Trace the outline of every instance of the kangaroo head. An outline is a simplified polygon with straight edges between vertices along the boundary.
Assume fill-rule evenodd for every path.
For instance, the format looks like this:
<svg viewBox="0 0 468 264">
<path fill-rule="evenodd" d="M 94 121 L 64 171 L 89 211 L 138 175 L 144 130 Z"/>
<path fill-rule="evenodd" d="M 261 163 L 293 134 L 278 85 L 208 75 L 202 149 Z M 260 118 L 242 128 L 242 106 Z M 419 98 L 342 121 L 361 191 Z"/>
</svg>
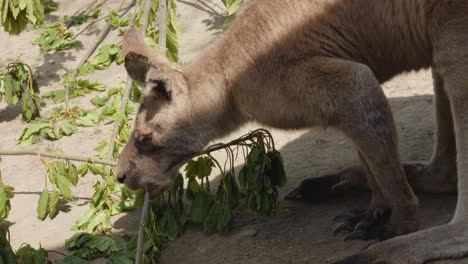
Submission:
<svg viewBox="0 0 468 264">
<path fill-rule="evenodd" d="M 189 88 L 183 73 L 172 66 L 165 56 L 144 43 L 144 37 L 138 30 L 132 29 L 126 33 L 123 43 L 125 54 L 125 67 L 130 77 L 142 87 L 144 98 L 137 113 L 133 131 L 119 158 L 117 179 L 132 189 L 137 189 L 149 185 L 153 186 L 152 196 L 156 195 L 169 185 L 177 173 L 179 168 L 204 146 L 196 132 L 197 125 L 192 120 L 192 102 L 189 95 Z"/>
</svg>

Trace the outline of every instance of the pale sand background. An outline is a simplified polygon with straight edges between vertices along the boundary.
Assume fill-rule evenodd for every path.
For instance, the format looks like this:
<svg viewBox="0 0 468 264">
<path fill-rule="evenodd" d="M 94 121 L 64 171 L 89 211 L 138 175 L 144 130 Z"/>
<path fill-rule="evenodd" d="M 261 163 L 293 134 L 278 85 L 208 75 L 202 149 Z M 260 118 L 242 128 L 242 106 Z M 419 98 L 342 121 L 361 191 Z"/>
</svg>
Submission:
<svg viewBox="0 0 468 264">
<path fill-rule="evenodd" d="M 161 263 L 326 263 L 357 252 L 366 244 L 362 242 L 343 242 L 341 237 L 332 237 L 332 219 L 339 211 L 357 206 L 366 207 L 368 198 L 365 194 L 359 197 L 337 199 L 316 204 L 284 201 L 279 215 L 275 217 L 260 217 L 243 213 L 235 218 L 235 228 L 229 233 L 206 236 L 199 227 L 189 226 L 181 238 L 167 246 L 162 252 Z M 6 182 L 16 188 L 9 220 L 14 223 L 11 228 L 12 244 L 16 248 L 24 242 L 36 247 L 40 244 L 47 249 L 63 251 L 64 240 L 73 234 L 70 229 L 76 219 L 86 212 L 94 181 L 93 176 L 84 177 L 74 192 L 78 201 L 62 205 L 63 211 L 54 220 L 38 221 L 36 217 L 37 200 L 44 186 L 44 167 L 38 158 L 26 156 L 3 157 L 2 173 Z M 383 86 L 393 108 L 399 131 L 402 158 L 407 161 L 427 160 L 431 155 L 433 139 L 432 82 L 429 70 L 397 77 Z M 289 183 L 281 192 L 283 196 L 305 178 L 335 172 L 342 167 L 358 162 L 355 152 L 346 139 L 329 131 L 284 131 L 273 129 L 274 138 L 284 157 Z M 38 77 L 42 92 L 61 87 L 59 81 L 67 69 L 75 66 L 85 49 L 75 49 L 44 56 L 39 53 L 38 47 L 31 44 L 30 40 L 39 34 L 39 28 L 23 33 L 17 37 L 11 37 L 0 31 L 0 63 L 5 64 L 13 60 L 19 59 L 33 66 Z M 181 62 L 189 62 L 221 32 L 224 10 L 221 0 L 178 0 L 178 18 L 182 29 L 181 48 Z M 111 125 L 106 125 L 96 128 L 80 128 L 76 135 L 53 142 L 45 142 L 34 146 L 34 148 L 58 147 L 67 152 L 85 155 L 93 154 L 93 148 L 110 133 Z M 425 227 L 446 223 L 451 217 L 456 197 L 445 195 L 421 196 L 421 217 Z M 16 140 L 25 125 L 20 119 L 20 107 L 7 107 L 3 101 L 0 105 L 0 148 L 17 149 Z M 108 71 L 94 73 L 88 78 L 98 80 L 112 87 L 120 84 L 126 77 L 123 67 L 113 65 Z M 90 25 L 72 29 L 76 33 L 81 32 L 77 37 L 87 48 L 95 39 L 105 23 L 101 20 Z M 78 9 L 87 5 L 90 1 L 75 1 L 65 0 L 60 2 L 60 11 L 47 16 L 49 21 L 53 21 L 65 15 L 71 15 Z M 114 226 L 118 230 L 135 230 L 138 221 L 139 210 L 115 218 Z M 90 107 L 89 100 L 93 95 L 76 99 L 72 101 L 83 107 Z M 258 126 L 253 124 L 238 131 L 223 141 L 236 137 Z M 120 40 L 115 31 L 104 41 L 109 44 Z M 109 0 L 107 4 L 116 9 L 120 1 Z M 52 102 L 47 102 L 47 109 L 53 106 Z"/>
</svg>

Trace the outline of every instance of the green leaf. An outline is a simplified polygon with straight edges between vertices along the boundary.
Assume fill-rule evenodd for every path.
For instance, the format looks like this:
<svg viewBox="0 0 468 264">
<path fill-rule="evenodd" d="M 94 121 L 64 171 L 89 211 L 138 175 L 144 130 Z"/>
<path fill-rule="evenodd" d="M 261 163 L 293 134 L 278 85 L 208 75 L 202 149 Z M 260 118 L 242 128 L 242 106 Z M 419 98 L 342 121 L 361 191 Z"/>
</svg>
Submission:
<svg viewBox="0 0 468 264">
<path fill-rule="evenodd" d="M 66 29 L 63 23 L 54 23 L 46 27 L 46 29 L 42 32 L 38 38 L 33 39 L 32 43 L 40 46 L 42 52 L 45 53 L 53 50 L 57 50 L 56 51 L 69 49 L 75 47 L 81 46 L 81 42 L 72 38 L 73 34 Z"/>
<path fill-rule="evenodd" d="M 57 177 L 57 185 L 62 195 L 65 199 L 70 199 L 72 198 L 72 194 L 71 189 L 72 184 L 69 180 L 69 179 L 64 176 L 66 175 L 58 174 Z"/>
<path fill-rule="evenodd" d="M 220 202 L 214 202 L 209 210 L 209 212 L 205 215 L 205 219 L 203 223 L 203 227 L 205 232 L 208 233 L 212 233 L 218 230 L 218 224 L 220 216 L 223 212 L 223 209 L 219 203 Z"/>
<path fill-rule="evenodd" d="M 70 163 L 68 167 L 68 172 L 67 174 L 70 181 L 74 186 L 76 186 L 78 182 L 78 173 L 77 169 L 75 165 Z"/>
<path fill-rule="evenodd" d="M 239 8 L 243 1 L 244 0 L 226 0 L 226 2 L 228 9 L 228 15 L 230 16 L 237 12 Z"/>
<path fill-rule="evenodd" d="M 128 250 L 123 250 L 111 254 L 109 261 L 110 264 L 133 264 L 134 262 L 134 253 Z"/>
<path fill-rule="evenodd" d="M 107 53 L 99 53 L 94 57 L 93 64 L 110 64 L 111 60 L 111 58 L 109 54 Z"/>
<path fill-rule="evenodd" d="M 65 90 L 53 90 L 55 91 L 50 91 L 43 94 L 42 97 L 45 98 L 50 98 L 52 99 L 54 103 L 59 103 L 64 101 L 65 99 Z"/>
<path fill-rule="evenodd" d="M 128 122 L 127 121 L 127 115 L 125 113 L 119 112 L 117 112 L 112 115 L 112 119 L 117 122 L 124 123 Z"/>
<path fill-rule="evenodd" d="M 115 255 L 117 260 L 129 253 L 125 252 L 119 242 L 116 238 L 112 236 L 100 235 L 94 235 L 86 233 L 77 233 L 70 238 L 66 240 L 65 244 L 68 250 L 72 252 L 74 255 L 84 259 L 92 259 L 103 256 Z"/>
<path fill-rule="evenodd" d="M 283 165 L 283 161 L 281 156 L 279 152 L 275 150 L 276 151 L 269 151 L 267 154 L 269 158 L 271 161 L 271 168 L 272 169 L 267 172 L 270 178 L 273 185 L 275 186 L 284 187 L 286 183 L 286 173 Z"/>
<path fill-rule="evenodd" d="M 81 75 L 85 75 L 90 74 L 95 72 L 96 68 L 91 64 L 87 62 L 88 63 L 83 64 L 79 69 L 79 74 Z"/>
<path fill-rule="evenodd" d="M 18 102 L 19 98 L 17 91 L 21 90 L 20 85 L 20 83 L 16 81 L 16 79 L 10 74 L 5 74 L 3 77 L 5 101 L 7 104 L 12 105 L 16 104 Z"/>
<path fill-rule="evenodd" d="M 37 209 L 38 219 L 40 219 L 42 221 L 47 217 L 47 213 L 49 198 L 49 193 L 47 189 L 44 189 L 41 194 L 39 200 Z"/>
<path fill-rule="evenodd" d="M 86 115 L 81 117 L 77 119 L 75 123 L 79 126 L 90 127 L 96 126 L 101 121 L 100 114 L 96 112 L 91 111 L 90 113 L 89 111 Z"/>
<path fill-rule="evenodd" d="M 190 178 L 188 181 L 186 193 L 186 195 L 188 199 L 193 201 L 196 197 L 197 193 L 201 191 L 202 189 L 199 183 L 194 178 Z"/>
<path fill-rule="evenodd" d="M 91 101 L 92 104 L 97 107 L 101 107 L 105 105 L 108 100 L 108 97 L 107 97 L 96 96 L 92 98 Z"/>
<path fill-rule="evenodd" d="M 31 264 L 39 263 L 43 264 L 52 263 L 48 260 L 48 256 L 46 251 L 42 248 L 40 248 L 37 250 L 33 248 L 28 244 L 23 244 L 16 252 L 18 263 Z"/>
<path fill-rule="evenodd" d="M 49 215 L 50 219 L 54 219 L 58 212 L 59 206 L 59 202 L 60 194 L 56 191 L 55 190 L 49 194 L 48 205 Z"/>
<path fill-rule="evenodd" d="M 45 128 L 47 128 L 53 126 L 49 123 L 31 123 L 33 124 L 29 124 L 25 129 L 24 128 L 18 140 L 21 141 L 27 140 L 28 139 L 35 134 L 37 134 L 42 130 Z"/>
<path fill-rule="evenodd" d="M 98 211 L 90 220 L 86 230 L 93 232 L 99 227 L 100 228 L 104 231 L 107 231 L 111 229 L 110 218 L 110 212 L 106 211 Z"/>
<path fill-rule="evenodd" d="M 79 175 L 82 177 L 88 172 L 88 164 L 86 163 L 81 164 L 83 165 L 78 166 L 77 170 Z"/>
<path fill-rule="evenodd" d="M 98 175 L 105 176 L 106 174 L 103 166 L 89 164 L 88 167 L 92 174 L 94 175 Z"/>
<path fill-rule="evenodd" d="M 191 217 L 194 222 L 200 224 L 204 223 L 205 219 L 207 216 L 213 204 L 213 199 L 210 193 L 206 191 L 202 191 L 197 193 L 195 199 L 192 204 L 191 211 Z"/>
<path fill-rule="evenodd" d="M 59 132 L 57 135 L 58 136 L 62 134 L 67 135 L 67 136 L 73 134 L 77 129 L 76 125 L 71 122 L 71 120 L 59 120 L 55 125 Z"/>
<path fill-rule="evenodd" d="M 15 255 L 7 238 L 8 234 L 8 225 L 5 223 L 0 223 L 0 263 L 11 264 L 15 264 L 17 263 Z"/>
<path fill-rule="evenodd" d="M 0 223 L 2 223 L 4 219 L 6 219 L 8 216 L 11 209 L 11 205 L 10 200 L 13 196 L 13 187 L 6 185 L 4 185 L 0 180 Z"/>
</svg>

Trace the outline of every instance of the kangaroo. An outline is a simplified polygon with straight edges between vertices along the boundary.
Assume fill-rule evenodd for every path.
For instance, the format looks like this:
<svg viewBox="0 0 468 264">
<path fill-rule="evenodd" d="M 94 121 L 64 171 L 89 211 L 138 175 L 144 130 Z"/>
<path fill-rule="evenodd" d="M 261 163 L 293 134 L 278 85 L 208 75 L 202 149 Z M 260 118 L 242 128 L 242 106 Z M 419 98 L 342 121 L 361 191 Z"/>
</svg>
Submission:
<svg viewBox="0 0 468 264">
<path fill-rule="evenodd" d="M 213 140 L 229 133 L 248 121 L 254 120 L 270 126 L 287 129 L 320 127 L 335 129 L 353 141 L 362 165 L 321 183 L 316 188 L 368 186 L 372 193 L 369 209 L 353 213 L 357 220 L 351 225 L 350 239 L 388 239 L 375 244 L 364 251 L 338 263 L 422 263 L 436 259 L 461 257 L 468 254 L 468 18 L 468 1 L 458 0 L 251 0 L 246 3 L 229 29 L 213 43 L 193 62 L 179 69 L 156 50 L 145 45 L 142 34 L 132 28 L 124 37 L 125 67 L 131 78 L 142 85 L 145 96 L 137 114 L 133 131 L 119 159 L 117 179 L 132 189 L 152 185 L 152 195 L 156 196 L 169 185 L 180 167 Z M 399 73 L 432 67 L 436 113 L 436 141 L 433 158 L 427 165 L 401 164 L 394 118 L 380 85 Z M 458 203 L 452 221 L 445 225 L 418 232 L 418 200 L 405 176 L 405 172 L 418 189 L 428 191 L 454 191 L 458 181 Z M 309 181 L 295 192 L 303 194 L 314 183 Z"/>
</svg>

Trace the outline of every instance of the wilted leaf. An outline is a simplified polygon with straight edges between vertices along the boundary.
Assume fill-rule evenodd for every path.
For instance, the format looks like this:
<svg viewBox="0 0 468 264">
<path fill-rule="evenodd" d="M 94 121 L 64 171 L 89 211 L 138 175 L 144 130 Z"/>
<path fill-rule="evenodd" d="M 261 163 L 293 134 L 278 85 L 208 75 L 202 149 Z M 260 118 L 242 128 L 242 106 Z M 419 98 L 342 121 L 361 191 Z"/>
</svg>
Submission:
<svg viewBox="0 0 468 264">
<path fill-rule="evenodd" d="M 191 212 L 191 217 L 194 222 L 200 224 L 204 222 L 211 208 L 213 203 L 213 199 L 211 195 L 211 194 L 206 191 L 201 191 L 203 192 L 198 192 L 195 197 L 195 199 L 192 203 Z"/>
<path fill-rule="evenodd" d="M 57 177 L 57 185 L 62 195 L 65 199 L 70 199 L 72 198 L 72 194 L 71 189 L 72 184 L 66 176 L 61 174 L 58 174 Z"/>
<path fill-rule="evenodd" d="M 50 219 L 53 219 L 57 215 L 59 207 L 59 202 L 60 194 L 56 191 L 55 190 L 49 194 L 49 200 L 48 205 L 49 215 Z"/>
<path fill-rule="evenodd" d="M 44 189 L 41 194 L 38 203 L 37 212 L 38 216 L 37 216 L 42 222 L 47 216 L 47 212 L 49 200 L 49 191 L 46 189 Z"/>
</svg>

